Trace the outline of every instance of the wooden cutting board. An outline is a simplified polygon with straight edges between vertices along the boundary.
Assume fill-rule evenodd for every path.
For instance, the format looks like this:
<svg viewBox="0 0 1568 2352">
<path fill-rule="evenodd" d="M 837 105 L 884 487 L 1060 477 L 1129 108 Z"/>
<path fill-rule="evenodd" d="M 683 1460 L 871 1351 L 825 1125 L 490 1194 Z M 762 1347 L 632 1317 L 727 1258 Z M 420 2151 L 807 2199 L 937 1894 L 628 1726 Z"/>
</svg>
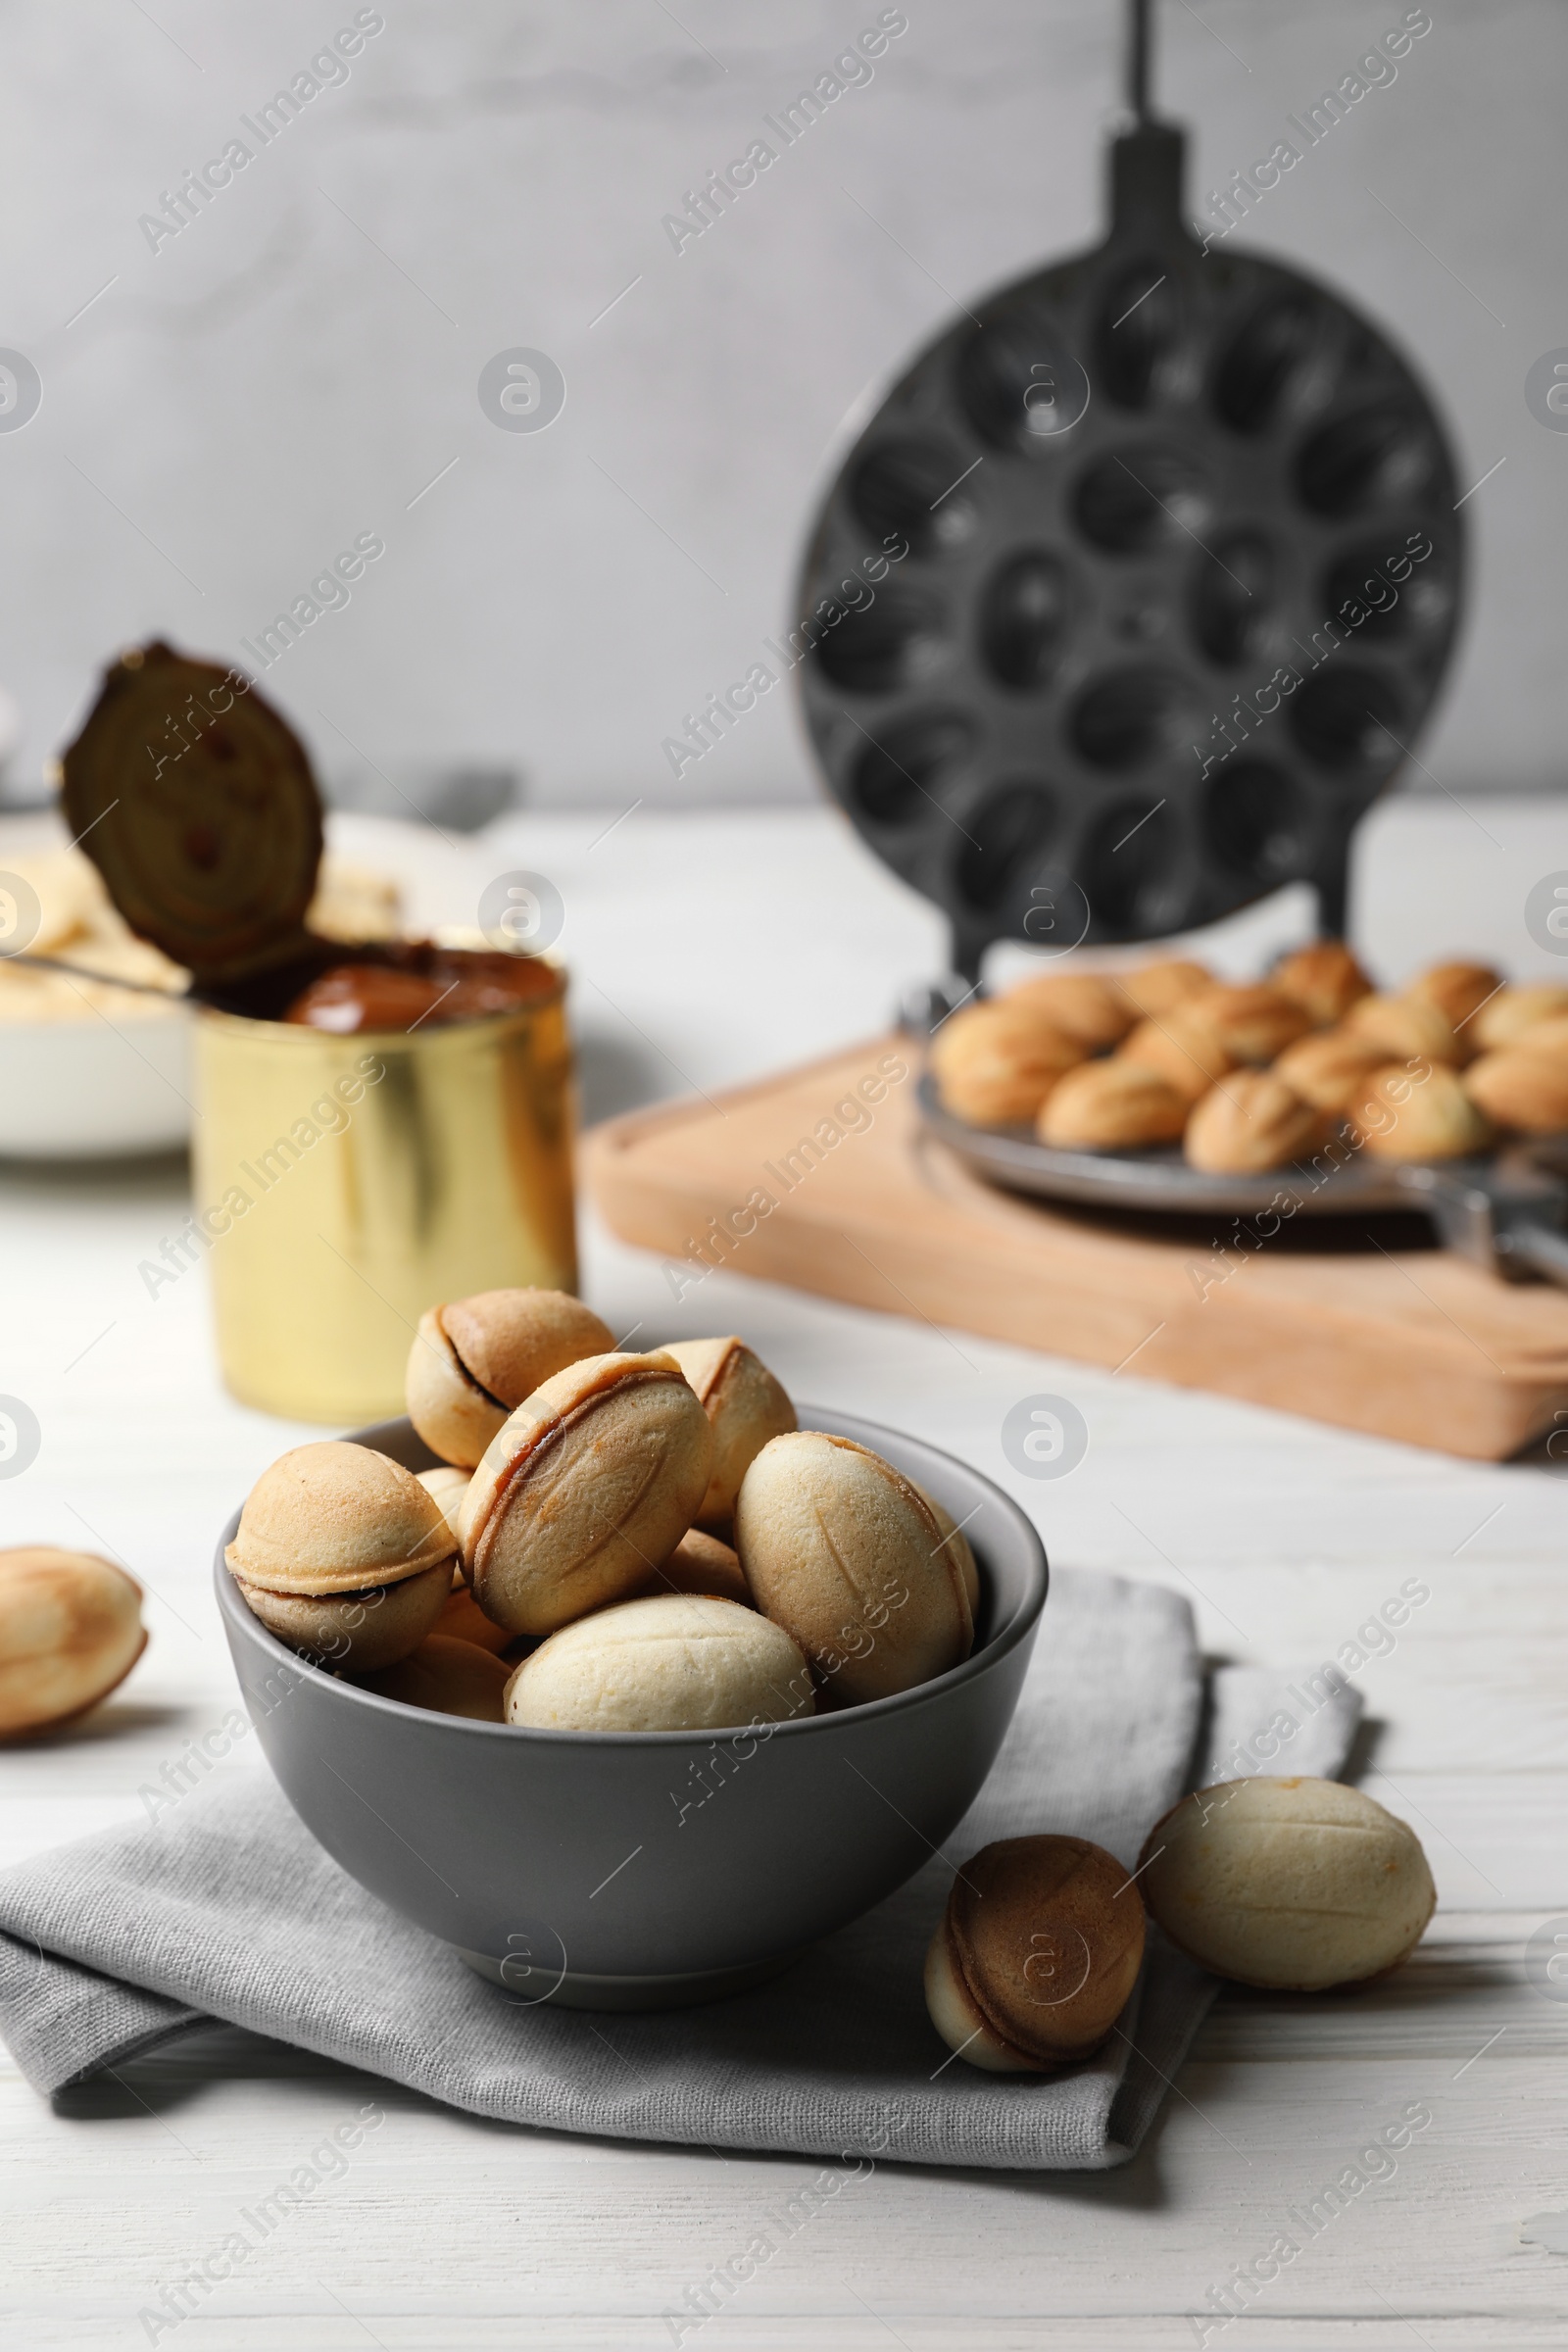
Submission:
<svg viewBox="0 0 1568 2352">
<path fill-rule="evenodd" d="M 908 1042 L 890 1037 L 729 1093 L 629 1114 L 589 1131 L 583 1145 L 587 1185 L 614 1233 L 665 1256 L 672 1298 L 692 1298 L 707 1268 L 727 1270 L 1185 1386 L 1200 1387 L 1368 1432 L 1477 1458 L 1503 1459 L 1568 1414 L 1568 1294 L 1544 1285 L 1506 1285 L 1459 1257 L 1383 1226 L 1341 1248 L 1342 1233 L 1293 1229 L 1254 1250 L 1224 1250 L 1225 1226 L 1169 1233 L 1049 1207 L 985 1186 L 920 1128 Z"/>
</svg>

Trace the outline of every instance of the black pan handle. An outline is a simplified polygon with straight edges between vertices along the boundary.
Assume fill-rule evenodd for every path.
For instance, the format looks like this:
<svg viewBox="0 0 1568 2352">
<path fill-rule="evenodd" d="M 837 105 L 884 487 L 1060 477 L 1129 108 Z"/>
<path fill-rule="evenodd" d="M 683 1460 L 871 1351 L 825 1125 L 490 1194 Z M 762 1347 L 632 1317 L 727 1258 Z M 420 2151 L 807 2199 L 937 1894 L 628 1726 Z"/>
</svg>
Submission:
<svg viewBox="0 0 1568 2352">
<path fill-rule="evenodd" d="M 1129 0 L 1125 76 L 1126 104 L 1140 125 L 1150 122 L 1150 88 L 1152 69 L 1152 24 L 1151 0 Z"/>
<path fill-rule="evenodd" d="M 1568 1288 L 1568 1234 L 1533 1221 L 1519 1223 L 1508 1236 L 1508 1253 L 1515 1263 L 1563 1287 Z"/>
<path fill-rule="evenodd" d="M 1503 1279 L 1517 1282 L 1539 1276 L 1568 1289 L 1568 1183 L 1522 1152 L 1508 1152 L 1495 1161 L 1415 1166 L 1399 1170 L 1400 1185 L 1416 1196 L 1433 1220 L 1445 1245 Z"/>
</svg>

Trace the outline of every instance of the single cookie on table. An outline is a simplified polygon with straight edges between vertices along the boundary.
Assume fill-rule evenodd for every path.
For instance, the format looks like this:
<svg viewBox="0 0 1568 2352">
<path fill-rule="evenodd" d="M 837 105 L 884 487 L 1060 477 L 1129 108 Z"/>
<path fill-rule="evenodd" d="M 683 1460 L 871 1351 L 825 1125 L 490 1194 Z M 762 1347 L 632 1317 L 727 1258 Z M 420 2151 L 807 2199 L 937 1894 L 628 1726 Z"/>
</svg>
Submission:
<svg viewBox="0 0 1568 2352">
<path fill-rule="evenodd" d="M 1303 1006 L 1268 983 L 1216 986 L 1190 1000 L 1187 1008 L 1196 1020 L 1205 1022 L 1237 1064 L 1263 1065 L 1311 1028 L 1313 1020 Z"/>
<path fill-rule="evenodd" d="M 932 1037 L 928 1057 L 943 1105 L 954 1114 L 978 1125 L 1031 1121 L 1062 1076 L 1085 1059 L 1085 1048 L 1024 1006 L 1004 1000 L 967 1005 L 947 1018 Z"/>
<path fill-rule="evenodd" d="M 1319 940 L 1293 952 L 1276 964 L 1268 977 L 1272 986 L 1303 1009 L 1315 1027 L 1327 1028 L 1341 1020 L 1352 1004 L 1372 993 L 1374 985 L 1345 941 Z"/>
<path fill-rule="evenodd" d="M 1045 1105 L 1036 1130 L 1044 1144 L 1061 1149 L 1121 1149 L 1174 1141 L 1183 1134 L 1191 1103 L 1161 1073 L 1119 1055 L 1086 1065 L 1067 1079 Z"/>
<path fill-rule="evenodd" d="M 702 1405 L 712 1430 L 713 1453 L 709 1487 L 697 1515 L 697 1524 L 710 1532 L 728 1530 L 739 1486 L 751 1461 L 768 1440 L 798 1427 L 794 1405 L 782 1386 L 751 1348 L 735 1336 L 723 1338 L 666 1343 L 663 1350 L 674 1357 Z"/>
<path fill-rule="evenodd" d="M 436 1633 L 423 1640 L 416 1648 L 396 1663 L 364 1677 L 364 1686 L 379 1695 L 421 1710 L 497 1724 L 505 1722 L 504 1697 L 513 1670 L 485 1648 Z"/>
<path fill-rule="evenodd" d="M 466 1491 L 471 1472 L 443 1464 L 438 1467 L 416 1473 L 419 1483 L 434 1496 L 440 1505 L 456 1540 L 458 1518 L 463 1497 Z"/>
<path fill-rule="evenodd" d="M 597 1612 L 553 1634 L 515 1669 L 506 1687 L 506 1721 L 530 1728 L 599 1732 L 711 1731 L 789 1721 L 815 1712 L 811 1679 L 802 1652 L 786 1631 L 753 1609 L 722 1598 L 678 1593 L 644 1596 Z"/>
<path fill-rule="evenodd" d="M 1539 1051 L 1532 1042 L 1536 1033 L 1527 1031 L 1516 1046 L 1486 1053 L 1468 1067 L 1462 1080 L 1467 1092 L 1486 1116 L 1504 1128 L 1529 1135 L 1548 1135 L 1568 1130 L 1568 1053 Z"/>
<path fill-rule="evenodd" d="M 421 1440 L 449 1463 L 471 1470 L 508 1417 L 543 1383 L 574 1362 L 613 1349 L 613 1337 L 599 1317 L 569 1294 L 538 1289 L 491 1291 L 434 1307 L 421 1316 L 406 1372 L 406 1407 Z"/>
<path fill-rule="evenodd" d="M 1185 1131 L 1184 1153 L 1191 1166 L 1214 1174 L 1254 1174 L 1282 1167 L 1316 1151 L 1330 1132 L 1329 1118 L 1296 1094 L 1283 1079 L 1270 1070 L 1237 1070 L 1219 1083 L 1193 1110 Z"/>
<path fill-rule="evenodd" d="M 776 1438 L 756 1457 L 743 1482 L 735 1512 L 735 1544 L 757 1608 L 787 1631 L 805 1653 L 835 1703 L 856 1704 L 912 1688 L 961 1662 L 972 1646 L 973 1620 L 962 1571 L 924 1494 L 890 1463 L 848 1439 L 808 1431 Z"/>
<path fill-rule="evenodd" d="M 1019 982 L 1007 991 L 1003 1004 L 1025 1006 L 1054 1029 L 1091 1052 L 1115 1045 L 1134 1024 L 1139 1014 L 1112 976 L 1093 973 L 1053 972 Z"/>
<path fill-rule="evenodd" d="M 1420 1842 L 1406 1825 L 1356 1788 L 1318 1779 L 1257 1777 L 1213 1787 L 1188 1795 L 1152 1829 L 1140 1858 L 1140 1880 L 1149 1911 L 1180 1950 L 1220 1976 L 1263 1988 L 1313 1991 L 1380 1977 L 1400 1964 L 1419 1942 L 1436 1905 L 1435 1887 Z"/>
<path fill-rule="evenodd" d="M 1402 993 L 1406 999 L 1436 1004 L 1459 1035 L 1502 986 L 1502 976 L 1491 967 L 1470 961 L 1454 960 L 1429 967 L 1408 983 Z"/>
<path fill-rule="evenodd" d="M 1494 1139 L 1490 1123 L 1466 1091 L 1459 1074 L 1440 1062 L 1419 1063 L 1393 1064 L 1375 1073 L 1345 1106 L 1359 1143 L 1374 1157 L 1396 1163 L 1463 1156 L 1486 1149 Z"/>
<path fill-rule="evenodd" d="M 1215 1024 L 1198 1011 L 1191 1000 L 1166 1013 L 1145 1019 L 1133 1030 L 1112 1058 L 1120 1065 L 1136 1065 L 1159 1075 L 1189 1105 L 1199 1100 L 1239 1061 L 1236 1054 L 1226 1043 Z"/>
<path fill-rule="evenodd" d="M 1420 1057 L 1456 1067 L 1469 1058 L 1474 1050 L 1468 1029 L 1461 1037 L 1446 1014 L 1435 1004 L 1414 998 L 1374 995 L 1360 1000 L 1348 1013 L 1344 1027 L 1350 1033 L 1367 1039 L 1382 1048 L 1390 1062 Z"/>
<path fill-rule="evenodd" d="M 1466 1027 L 1479 1050 L 1494 1050 L 1516 1043 L 1524 1034 L 1544 1021 L 1568 1016 L 1568 985 L 1552 983 L 1533 983 L 1501 988 L 1473 1017 Z"/>
<path fill-rule="evenodd" d="M 1373 1040 L 1342 1028 L 1304 1037 L 1285 1050 L 1273 1066 L 1273 1073 L 1317 1110 L 1334 1114 L 1342 1113 L 1356 1092 L 1375 1070 L 1387 1066 L 1387 1052 Z"/>
<path fill-rule="evenodd" d="M 648 1593 L 672 1592 L 718 1596 L 748 1607 L 755 1606 L 736 1552 L 727 1543 L 698 1528 L 693 1528 L 647 1581 Z"/>
<path fill-rule="evenodd" d="M 544 1635 L 636 1591 L 690 1528 L 709 1487 L 713 1449 L 710 1424 L 673 1355 L 658 1350 L 644 1354 L 606 1352 L 574 1363 L 542 1384 L 505 1424 L 478 1463 L 460 1519 L 466 1573 L 481 1610 L 514 1635 Z"/>
<path fill-rule="evenodd" d="M 251 1583 L 235 1571 L 236 1586 L 253 1614 L 279 1640 L 324 1666 L 360 1674 L 388 1666 L 406 1656 L 436 1629 L 451 1592 L 451 1565 L 445 1558 L 433 1566 L 395 1582 L 318 1594 L 269 1589 Z"/>
<path fill-rule="evenodd" d="M 100 1557 L 46 1544 L 0 1549 L 0 1740 L 25 1737 L 80 1716 L 110 1694 L 129 1672 L 147 1644 L 141 1620 L 141 1588 L 126 1572 Z"/>
<path fill-rule="evenodd" d="M 968 2064 L 992 2073 L 1039 2073 L 1083 2059 L 1102 2043 L 1124 2008 L 1139 1975 L 1145 1942 L 1145 1910 L 1133 1876 L 1104 1849 L 1079 1837 L 1042 1835 L 996 1841 L 965 1862 L 955 1878 L 944 1916 L 926 1954 L 924 1981 L 928 2013 L 943 2040 Z"/>
<path fill-rule="evenodd" d="M 1183 1003 L 1215 985 L 1216 976 L 1206 967 L 1190 959 L 1168 958 L 1114 974 L 1115 984 L 1136 1014 L 1144 1018 L 1163 1017 Z"/>
</svg>

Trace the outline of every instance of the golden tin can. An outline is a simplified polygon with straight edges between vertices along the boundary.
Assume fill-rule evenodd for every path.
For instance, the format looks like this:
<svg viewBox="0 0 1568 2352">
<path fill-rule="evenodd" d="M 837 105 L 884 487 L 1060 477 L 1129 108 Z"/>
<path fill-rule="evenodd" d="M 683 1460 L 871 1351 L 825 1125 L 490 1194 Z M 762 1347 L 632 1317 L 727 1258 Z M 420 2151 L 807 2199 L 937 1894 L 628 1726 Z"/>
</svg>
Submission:
<svg viewBox="0 0 1568 2352">
<path fill-rule="evenodd" d="M 554 996 L 510 1012 L 421 1033 L 334 1034 L 203 1008 L 195 1019 L 195 1180 L 224 1382 L 243 1402 L 295 1419 L 353 1424 L 402 1411 L 405 1364 L 420 1313 L 433 1303 L 485 1289 L 530 1285 L 573 1291 L 576 1281 L 571 1156 L 573 1091 L 563 984 Z"/>
<path fill-rule="evenodd" d="M 497 1287 L 575 1288 L 571 1156 L 572 1084 L 562 973 L 546 956 L 527 956 L 527 983 L 499 939 L 485 956 L 454 952 L 490 975 L 471 1017 L 440 1019 L 438 999 L 410 1023 L 344 1032 L 282 1016 L 302 990 L 341 965 L 415 968 L 436 945 L 328 942 L 308 929 L 323 837 L 320 802 L 304 745 L 247 676 L 154 643 L 120 656 L 61 767 L 64 811 L 130 927 L 190 972 L 195 1018 L 195 1233 L 210 1265 L 223 1378 L 243 1402 L 293 1418 L 350 1425 L 402 1410 L 405 1364 L 420 1312 L 443 1300 Z"/>
</svg>

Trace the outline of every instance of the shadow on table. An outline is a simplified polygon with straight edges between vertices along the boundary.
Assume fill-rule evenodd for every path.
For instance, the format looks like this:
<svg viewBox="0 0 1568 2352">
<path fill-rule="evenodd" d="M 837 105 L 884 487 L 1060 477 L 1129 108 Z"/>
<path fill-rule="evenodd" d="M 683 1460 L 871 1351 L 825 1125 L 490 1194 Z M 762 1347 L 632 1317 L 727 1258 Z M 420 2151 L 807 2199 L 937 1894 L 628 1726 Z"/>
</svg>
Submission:
<svg viewBox="0 0 1568 2352">
<path fill-rule="evenodd" d="M 110 1698 L 82 1717 L 46 1727 L 9 1741 L 5 1752 L 25 1755 L 48 1749 L 96 1744 L 151 1731 L 168 1731 L 179 1726 L 198 1730 L 205 1719 L 191 1707 L 175 1703 L 145 1703 Z"/>
<path fill-rule="evenodd" d="M 92 1158 L 40 1158 L 8 1156 L 0 1150 L 0 1198 L 46 1193 L 51 1200 L 91 1205 L 108 1199 L 121 1203 L 127 1198 L 164 1199 L 172 1189 L 188 1190 L 190 1178 L 189 1153 L 182 1149 Z"/>
<path fill-rule="evenodd" d="M 1544 1471 L 1555 1479 L 1568 1478 L 1568 1407 L 1554 1417 L 1554 1426 L 1497 1467 L 1526 1467 Z"/>
</svg>

